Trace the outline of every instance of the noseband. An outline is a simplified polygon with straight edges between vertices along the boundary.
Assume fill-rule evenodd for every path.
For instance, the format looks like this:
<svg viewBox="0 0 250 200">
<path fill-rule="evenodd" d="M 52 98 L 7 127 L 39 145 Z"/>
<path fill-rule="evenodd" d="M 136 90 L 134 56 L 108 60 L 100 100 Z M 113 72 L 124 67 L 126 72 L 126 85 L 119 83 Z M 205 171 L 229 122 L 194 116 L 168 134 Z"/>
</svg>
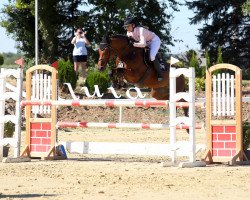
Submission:
<svg viewBox="0 0 250 200">
<path fill-rule="evenodd" d="M 100 50 L 103 51 L 106 49 L 110 50 L 108 51 L 108 55 L 107 60 L 104 58 L 100 58 L 99 57 L 98 62 L 101 61 L 105 61 L 106 63 L 107 64 L 109 60 L 111 52 L 115 52 L 114 53 L 117 58 L 118 54 L 117 51 L 113 48 L 112 47 L 110 44 L 106 44 L 104 48 Z"/>
<path fill-rule="evenodd" d="M 100 58 L 99 57 L 98 62 L 100 61 L 104 61 L 103 60 L 107 63 L 109 60 L 112 49 L 111 46 L 107 45 L 102 51 L 106 50 L 104 49 L 109 49 L 108 53 L 108 57 L 107 60 L 104 58 Z"/>
</svg>

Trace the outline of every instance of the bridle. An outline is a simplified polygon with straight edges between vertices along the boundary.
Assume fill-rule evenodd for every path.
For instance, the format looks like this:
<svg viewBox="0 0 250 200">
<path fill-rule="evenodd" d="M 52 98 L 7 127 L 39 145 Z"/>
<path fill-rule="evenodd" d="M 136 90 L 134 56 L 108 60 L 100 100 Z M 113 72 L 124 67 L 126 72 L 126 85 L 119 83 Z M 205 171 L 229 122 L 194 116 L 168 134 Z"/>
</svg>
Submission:
<svg viewBox="0 0 250 200">
<path fill-rule="evenodd" d="M 106 64 L 107 64 L 110 58 L 111 52 L 114 52 L 115 56 L 113 57 L 118 57 L 118 53 L 110 44 L 106 43 L 100 43 L 100 47 L 102 45 L 104 45 L 104 47 L 99 49 L 102 51 L 104 51 L 106 49 L 110 50 L 108 51 L 108 55 L 107 58 L 100 58 L 99 57 L 98 62 L 100 61 L 104 61 L 106 66 Z"/>
<path fill-rule="evenodd" d="M 108 63 L 110 56 L 111 52 L 111 48 L 110 47 L 112 46 L 108 46 L 106 47 L 100 51 L 104 51 L 106 49 L 110 50 L 108 52 L 107 60 L 104 59 L 106 58 L 100 58 L 99 57 L 98 62 L 101 61 L 105 61 L 105 63 Z"/>
</svg>

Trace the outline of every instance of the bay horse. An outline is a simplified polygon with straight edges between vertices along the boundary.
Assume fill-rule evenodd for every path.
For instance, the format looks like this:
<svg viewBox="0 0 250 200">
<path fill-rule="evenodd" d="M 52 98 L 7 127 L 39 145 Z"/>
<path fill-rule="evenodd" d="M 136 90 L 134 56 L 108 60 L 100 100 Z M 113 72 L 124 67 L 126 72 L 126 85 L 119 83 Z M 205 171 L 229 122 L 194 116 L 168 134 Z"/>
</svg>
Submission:
<svg viewBox="0 0 250 200">
<path fill-rule="evenodd" d="M 155 70 L 151 61 L 146 62 L 145 52 L 145 48 L 138 48 L 131 45 L 130 40 L 131 39 L 124 35 L 115 35 L 113 36 L 106 36 L 101 42 L 99 46 L 99 58 L 97 66 L 100 71 L 104 71 L 108 63 L 108 62 L 116 56 L 124 63 L 124 76 L 127 81 L 128 82 L 133 84 L 140 88 L 144 88 L 146 87 L 151 88 L 151 93 L 152 97 L 158 100 L 169 100 L 169 70 L 162 72 L 164 78 L 161 82 L 157 80 L 157 74 Z M 177 77 L 176 84 L 176 92 L 181 92 L 185 91 L 185 79 L 182 75 L 179 77 Z M 187 114 L 187 110 L 185 109 L 185 115 Z"/>
</svg>

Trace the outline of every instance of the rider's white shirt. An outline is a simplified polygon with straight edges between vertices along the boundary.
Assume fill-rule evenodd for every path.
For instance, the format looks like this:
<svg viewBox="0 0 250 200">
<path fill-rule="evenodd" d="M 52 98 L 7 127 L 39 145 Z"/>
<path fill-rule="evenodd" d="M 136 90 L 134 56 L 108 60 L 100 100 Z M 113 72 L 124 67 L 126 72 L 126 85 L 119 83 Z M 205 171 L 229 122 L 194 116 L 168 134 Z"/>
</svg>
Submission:
<svg viewBox="0 0 250 200">
<path fill-rule="evenodd" d="M 152 40 L 153 40 L 156 35 L 155 33 L 143 27 L 135 27 L 133 32 L 127 32 L 127 36 L 130 37 L 131 37 L 137 41 L 137 42 L 134 43 L 134 46 L 137 47 L 141 47 L 141 48 L 145 47 L 149 44 L 150 44 Z"/>
<path fill-rule="evenodd" d="M 156 55 L 159 49 L 161 44 L 161 40 L 160 39 L 155 33 L 150 31 L 147 29 L 143 27 L 135 27 L 133 32 L 127 32 L 127 36 L 130 37 L 131 37 L 137 41 L 139 42 L 135 42 L 134 45 L 136 47 L 143 48 L 147 46 L 151 47 L 150 48 L 150 59 L 151 61 L 155 60 Z"/>
</svg>

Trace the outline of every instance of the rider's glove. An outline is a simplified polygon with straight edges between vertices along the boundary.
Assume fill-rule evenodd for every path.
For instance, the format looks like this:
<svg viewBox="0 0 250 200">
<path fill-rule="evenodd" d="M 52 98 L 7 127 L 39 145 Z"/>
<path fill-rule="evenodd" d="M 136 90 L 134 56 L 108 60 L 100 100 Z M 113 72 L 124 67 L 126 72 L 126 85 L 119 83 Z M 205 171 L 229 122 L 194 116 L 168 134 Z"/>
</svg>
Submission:
<svg viewBox="0 0 250 200">
<path fill-rule="evenodd" d="M 133 48 L 134 44 L 133 46 L 134 42 L 133 40 L 129 40 L 129 46 L 132 46 Z"/>
</svg>

